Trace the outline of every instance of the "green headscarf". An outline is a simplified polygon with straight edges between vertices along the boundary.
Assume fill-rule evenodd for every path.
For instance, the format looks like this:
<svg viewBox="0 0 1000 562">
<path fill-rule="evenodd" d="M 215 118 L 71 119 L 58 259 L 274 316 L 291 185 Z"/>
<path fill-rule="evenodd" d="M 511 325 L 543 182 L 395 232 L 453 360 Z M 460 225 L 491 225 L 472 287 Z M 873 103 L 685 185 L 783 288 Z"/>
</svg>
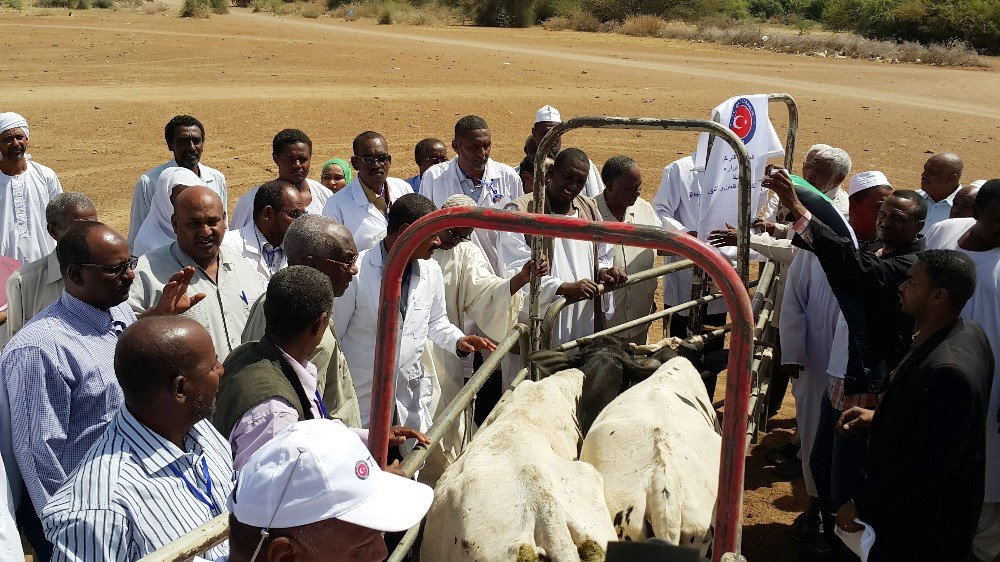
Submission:
<svg viewBox="0 0 1000 562">
<path fill-rule="evenodd" d="M 332 158 L 322 164 L 321 175 L 330 165 L 334 164 L 338 165 L 343 171 L 347 184 L 350 184 L 352 180 L 352 169 L 350 165 L 346 160 L 339 158 Z"/>
</svg>

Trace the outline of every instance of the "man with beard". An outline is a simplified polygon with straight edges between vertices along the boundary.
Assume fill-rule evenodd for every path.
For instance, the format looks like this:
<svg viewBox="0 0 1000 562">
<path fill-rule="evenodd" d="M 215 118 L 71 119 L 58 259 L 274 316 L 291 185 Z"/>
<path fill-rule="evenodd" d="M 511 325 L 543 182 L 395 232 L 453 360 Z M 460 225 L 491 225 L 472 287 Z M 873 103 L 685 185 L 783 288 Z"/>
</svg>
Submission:
<svg viewBox="0 0 1000 562">
<path fill-rule="evenodd" d="M 312 152 L 312 141 L 303 131 L 296 129 L 284 129 L 276 134 L 272 141 L 272 158 L 278 169 L 278 179 L 293 184 L 301 195 L 307 211 L 312 214 L 320 214 L 332 193 L 329 189 L 319 182 L 309 178 Z M 228 228 L 236 231 L 252 222 L 255 196 L 259 186 L 253 188 L 240 198 L 230 218 Z"/>
<path fill-rule="evenodd" d="M 331 197 L 323 209 L 322 214 L 334 218 L 351 231 L 358 250 L 363 251 L 375 246 L 385 235 L 388 210 L 392 203 L 404 195 L 414 191 L 406 181 L 389 176 L 392 161 L 387 142 L 381 134 L 373 131 L 366 131 L 357 136 L 353 142 L 352 166 L 357 170 L 357 177 L 346 187 Z"/>
<path fill-rule="evenodd" d="M 59 299 L 32 319 L 8 343 L 0 360 L 0 373 L 10 405 L 10 426 L 13 454 L 27 492 L 18 510 L 19 523 L 40 560 L 49 560 L 52 546 L 42 536 L 38 514 L 102 433 L 122 401 L 122 393 L 115 379 L 113 364 L 114 348 L 122 331 L 135 320 L 135 315 L 125 302 L 134 278 L 135 257 L 130 256 L 127 240 L 113 229 L 95 221 L 81 221 L 72 225 L 58 242 L 56 252 L 65 286 Z M 11 481 L 11 486 L 21 486 L 20 482 Z"/>
<path fill-rule="evenodd" d="M 162 301 L 161 297 L 178 269 L 184 270 L 194 295 L 178 294 L 176 298 L 189 299 L 191 304 L 182 314 L 195 320 L 207 329 L 212 336 L 219 359 L 224 361 L 230 352 L 240 344 L 240 337 L 247 321 L 250 304 L 264 292 L 264 284 L 254 268 L 237 252 L 220 246 L 225 232 L 226 217 L 221 200 L 211 189 L 201 186 L 186 188 L 176 197 L 172 222 L 177 241 L 152 251 L 139 258 L 135 273 L 136 280 L 131 289 L 129 303 L 137 314 L 150 315 L 163 314 L 153 305 Z"/>
<path fill-rule="evenodd" d="M 221 514 L 234 485 L 229 446 L 207 419 L 212 416 L 222 370 L 209 333 L 195 321 L 177 316 L 145 318 L 136 322 L 120 336 L 114 354 L 114 367 L 125 402 L 80 463 L 72 477 L 61 486 L 43 512 L 45 533 L 54 546 L 56 560 L 81 561 L 136 561 Z M 200 556 L 212 560 L 229 552 L 225 543 Z"/>
<path fill-rule="evenodd" d="M 429 168 L 422 177 L 421 192 L 439 208 L 452 195 L 465 193 L 481 207 L 502 208 L 525 193 L 519 174 L 508 165 L 496 162 L 491 158 L 492 138 L 488 124 L 483 118 L 475 115 L 469 115 L 459 119 L 455 126 L 452 147 L 457 156 L 451 160 Z M 495 272 L 501 271 L 497 257 L 497 232 L 486 229 L 475 229 L 471 239 L 483 250 Z"/>
<path fill-rule="evenodd" d="M 202 123 L 194 117 L 187 115 L 176 115 L 165 125 L 164 132 L 167 147 L 173 154 L 173 159 L 142 174 L 135 185 L 131 209 L 128 241 L 131 248 L 139 230 L 150 210 L 158 178 L 165 169 L 172 167 L 181 167 L 190 170 L 202 180 L 205 184 L 219 195 L 223 202 L 224 207 L 228 205 L 226 177 L 219 171 L 200 163 L 205 141 L 205 132 Z"/>
</svg>

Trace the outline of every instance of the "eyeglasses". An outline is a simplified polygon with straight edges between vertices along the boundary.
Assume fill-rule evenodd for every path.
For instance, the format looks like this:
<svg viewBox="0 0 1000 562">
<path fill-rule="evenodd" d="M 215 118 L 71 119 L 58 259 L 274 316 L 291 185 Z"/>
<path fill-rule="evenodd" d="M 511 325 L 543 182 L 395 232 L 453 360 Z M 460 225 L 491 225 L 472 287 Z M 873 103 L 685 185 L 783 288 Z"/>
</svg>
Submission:
<svg viewBox="0 0 1000 562">
<path fill-rule="evenodd" d="M 439 164 L 447 161 L 448 159 L 445 157 L 422 157 L 421 160 L 428 163 L 428 164 L 433 165 Z"/>
<path fill-rule="evenodd" d="M 139 258 L 135 256 L 131 256 L 129 260 L 118 265 L 114 266 L 106 266 L 101 264 L 87 263 L 78 263 L 79 266 L 95 267 L 102 269 L 107 274 L 117 277 L 124 275 L 129 270 L 134 270 L 137 264 Z"/>
<path fill-rule="evenodd" d="M 446 231 L 450 237 L 460 242 L 467 241 L 471 241 L 471 232 L 464 235 L 457 233 L 455 229 L 447 229 Z"/>
<path fill-rule="evenodd" d="M 308 214 L 308 211 L 304 209 L 280 209 L 280 211 L 284 213 L 292 219 L 296 219 L 304 215 Z"/>
<path fill-rule="evenodd" d="M 323 257 L 324 261 L 330 262 L 339 266 L 345 270 L 345 271 L 350 270 L 354 267 L 357 261 L 359 254 L 355 254 L 350 260 L 349 262 L 345 262 L 328 258 L 324 258 Z"/>
<path fill-rule="evenodd" d="M 391 155 L 380 155 L 376 156 L 356 156 L 360 161 L 367 165 L 371 165 L 376 163 L 380 165 L 384 165 L 391 162 Z"/>
</svg>

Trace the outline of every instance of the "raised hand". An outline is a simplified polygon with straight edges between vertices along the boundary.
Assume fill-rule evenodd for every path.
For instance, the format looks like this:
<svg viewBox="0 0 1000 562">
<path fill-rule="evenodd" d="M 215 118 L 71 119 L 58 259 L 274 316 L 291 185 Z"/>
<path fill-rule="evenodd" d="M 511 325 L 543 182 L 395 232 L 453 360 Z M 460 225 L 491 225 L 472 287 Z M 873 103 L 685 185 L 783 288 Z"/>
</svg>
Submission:
<svg viewBox="0 0 1000 562">
<path fill-rule="evenodd" d="M 182 314 L 200 302 L 207 296 L 204 292 L 191 296 L 187 294 L 188 289 L 195 273 L 195 267 L 187 266 L 173 275 L 163 289 L 159 302 L 142 316 L 176 315 Z"/>
</svg>

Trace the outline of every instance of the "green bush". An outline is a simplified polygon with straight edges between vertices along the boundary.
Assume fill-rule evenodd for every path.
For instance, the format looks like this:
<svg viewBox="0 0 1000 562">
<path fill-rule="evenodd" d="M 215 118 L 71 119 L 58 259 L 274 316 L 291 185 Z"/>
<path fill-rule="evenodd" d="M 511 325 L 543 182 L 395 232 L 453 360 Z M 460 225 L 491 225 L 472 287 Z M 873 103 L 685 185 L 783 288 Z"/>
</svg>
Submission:
<svg viewBox="0 0 1000 562">
<path fill-rule="evenodd" d="M 20 10 L 24 7 L 21 0 L 3 0 L 0 5 L 12 9 L 16 10 Z"/>
<path fill-rule="evenodd" d="M 184 0 L 181 13 L 181 17 L 207 18 L 213 13 L 227 13 L 228 9 L 227 0 Z M 218 11 L 217 5 L 221 4 L 222 11 Z"/>
<path fill-rule="evenodd" d="M 709 17 L 721 17 L 727 19 L 738 19 L 748 15 L 747 0 L 583 0 L 583 6 L 602 21 L 625 21 L 629 16 L 646 15 L 658 16 L 667 19 L 699 20 Z"/>
</svg>

